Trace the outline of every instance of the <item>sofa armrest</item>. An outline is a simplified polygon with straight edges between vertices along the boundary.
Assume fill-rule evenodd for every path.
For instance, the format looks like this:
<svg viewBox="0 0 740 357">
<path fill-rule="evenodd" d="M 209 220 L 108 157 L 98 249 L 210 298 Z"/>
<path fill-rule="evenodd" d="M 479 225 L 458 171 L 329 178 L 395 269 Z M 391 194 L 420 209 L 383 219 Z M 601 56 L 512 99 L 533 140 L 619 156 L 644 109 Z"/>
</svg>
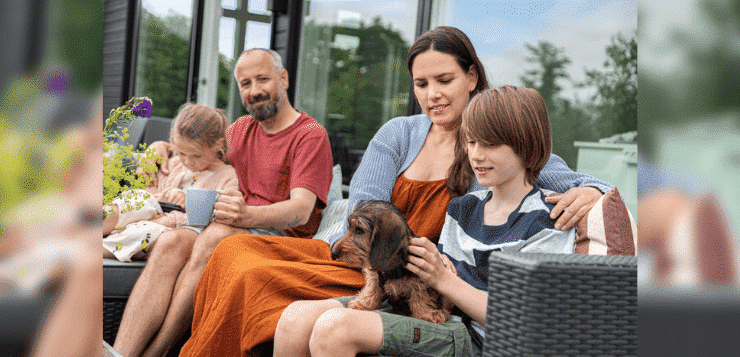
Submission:
<svg viewBox="0 0 740 357">
<path fill-rule="evenodd" d="M 577 254 L 553 254 L 508 252 L 492 252 L 489 258 L 489 292 L 485 331 L 484 356 L 500 355 L 504 356 L 599 355 L 637 355 L 637 256 L 601 256 Z"/>
</svg>

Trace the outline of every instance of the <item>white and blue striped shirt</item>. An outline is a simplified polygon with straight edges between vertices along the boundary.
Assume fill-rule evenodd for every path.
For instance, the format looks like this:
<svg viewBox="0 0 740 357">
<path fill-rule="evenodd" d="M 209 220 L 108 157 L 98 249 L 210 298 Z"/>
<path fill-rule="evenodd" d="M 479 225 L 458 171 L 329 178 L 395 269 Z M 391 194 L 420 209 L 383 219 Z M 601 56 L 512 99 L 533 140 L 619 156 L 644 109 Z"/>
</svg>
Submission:
<svg viewBox="0 0 740 357">
<path fill-rule="evenodd" d="M 484 206 L 492 196 L 491 190 L 475 191 L 454 199 L 450 202 L 438 245 L 439 251 L 447 255 L 455 266 L 458 276 L 474 287 L 487 294 L 488 272 L 488 257 L 492 251 L 514 251 L 570 254 L 574 252 L 575 228 L 561 231 L 554 228 L 555 220 L 549 218 L 551 209 L 555 206 L 544 202 L 548 192 L 534 185 L 533 189 L 525 196 L 520 204 L 509 216 L 504 224 L 493 226 L 483 224 Z M 472 327 L 483 337 L 483 327 L 473 320 Z"/>
</svg>

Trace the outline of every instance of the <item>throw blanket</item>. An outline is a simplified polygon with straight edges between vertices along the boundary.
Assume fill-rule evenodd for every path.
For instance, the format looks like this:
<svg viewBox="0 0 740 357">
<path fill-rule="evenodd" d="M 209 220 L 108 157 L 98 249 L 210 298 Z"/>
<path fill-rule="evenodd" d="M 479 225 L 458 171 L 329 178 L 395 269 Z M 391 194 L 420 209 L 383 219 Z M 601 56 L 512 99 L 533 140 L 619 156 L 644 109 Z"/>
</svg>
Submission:
<svg viewBox="0 0 740 357">
<path fill-rule="evenodd" d="M 194 297 L 194 316 L 191 336 L 182 349 L 180 356 L 235 356 L 250 355 L 255 346 L 273 339 L 277 323 L 284 309 L 291 303 L 298 300 L 322 299 L 355 295 L 366 283 L 361 272 L 348 268 L 346 264 L 332 260 L 329 245 L 323 241 L 298 238 L 248 235 L 236 235 L 225 239 L 215 249 L 197 286 Z"/>
</svg>

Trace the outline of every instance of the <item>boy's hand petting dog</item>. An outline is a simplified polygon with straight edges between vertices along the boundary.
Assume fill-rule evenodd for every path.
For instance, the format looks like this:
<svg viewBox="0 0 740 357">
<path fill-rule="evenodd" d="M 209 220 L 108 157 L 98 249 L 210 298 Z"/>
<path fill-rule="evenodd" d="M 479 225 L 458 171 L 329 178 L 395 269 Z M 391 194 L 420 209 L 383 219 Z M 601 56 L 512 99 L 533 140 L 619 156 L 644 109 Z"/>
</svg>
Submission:
<svg viewBox="0 0 740 357">
<path fill-rule="evenodd" d="M 574 226 L 584 217 L 585 217 L 598 200 L 604 195 L 599 189 L 592 187 L 576 187 L 568 190 L 562 194 L 557 194 L 546 197 L 545 201 L 550 204 L 555 204 L 550 216 L 552 220 L 557 218 L 554 228 L 561 230 L 566 230 Z"/>
<path fill-rule="evenodd" d="M 249 218 L 247 206 L 242 193 L 238 190 L 217 190 L 217 193 L 221 195 L 214 205 L 214 221 L 234 227 L 246 227 L 245 223 Z"/>
<path fill-rule="evenodd" d="M 419 237 L 415 238 L 411 238 L 408 250 L 409 251 L 408 262 L 405 267 L 410 271 L 415 274 L 427 285 L 437 290 L 439 286 L 452 276 L 456 275 L 455 269 L 448 258 L 440 253 L 435 244 L 424 237 Z"/>
</svg>

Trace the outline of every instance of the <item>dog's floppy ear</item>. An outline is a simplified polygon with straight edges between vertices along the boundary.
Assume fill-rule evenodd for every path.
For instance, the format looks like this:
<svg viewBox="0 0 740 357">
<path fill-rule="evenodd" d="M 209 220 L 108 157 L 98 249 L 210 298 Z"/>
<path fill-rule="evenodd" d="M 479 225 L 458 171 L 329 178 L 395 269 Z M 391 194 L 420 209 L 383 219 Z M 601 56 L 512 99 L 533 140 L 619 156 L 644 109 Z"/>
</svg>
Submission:
<svg viewBox="0 0 740 357">
<path fill-rule="evenodd" d="M 371 238 L 371 246 L 369 258 L 370 263 L 373 270 L 384 272 L 393 270 L 402 266 L 405 264 L 408 251 L 408 243 L 410 231 L 407 226 L 401 219 L 395 215 L 391 214 L 379 217 L 375 223 Z"/>
</svg>

